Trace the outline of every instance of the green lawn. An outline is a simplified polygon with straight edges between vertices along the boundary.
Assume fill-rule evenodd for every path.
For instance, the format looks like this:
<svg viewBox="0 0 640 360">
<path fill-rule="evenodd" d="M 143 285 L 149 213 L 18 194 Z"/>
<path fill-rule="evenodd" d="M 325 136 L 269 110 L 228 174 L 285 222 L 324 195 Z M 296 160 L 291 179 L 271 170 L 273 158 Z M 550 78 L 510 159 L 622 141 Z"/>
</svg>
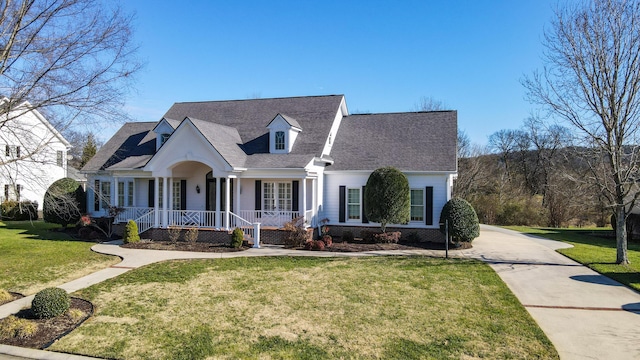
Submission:
<svg viewBox="0 0 640 360">
<path fill-rule="evenodd" d="M 280 257 L 177 261 L 159 263 L 140 268 L 80 291 L 76 294 L 89 299 L 96 305 L 96 314 L 80 327 L 53 345 L 52 350 L 110 358 L 143 359 L 202 359 L 206 358 L 243 359 L 368 359 L 372 358 L 403 359 L 518 358 L 557 359 L 558 355 L 550 342 L 524 308 L 492 269 L 479 261 L 467 259 L 442 259 L 398 256 L 394 257 L 334 258 Z"/>
<path fill-rule="evenodd" d="M 587 266 L 596 271 L 636 290 L 640 291 L 640 242 L 628 242 L 628 257 L 631 263 L 628 265 L 616 265 L 616 246 L 615 239 L 611 238 L 609 239 L 595 236 L 591 236 L 603 231 L 611 231 L 611 229 L 595 229 L 587 231 L 583 229 L 558 229 L 538 228 L 520 227 L 512 226 L 507 228 L 525 233 L 538 235 L 549 239 L 562 241 L 573 245 L 573 248 L 557 250 L 559 252 L 572 259 Z"/>
<path fill-rule="evenodd" d="M 46 287 L 58 285 L 91 273 L 119 262 L 119 258 L 115 257 L 102 255 L 92 252 L 89 248 L 96 243 L 71 240 L 66 234 L 49 230 L 60 226 L 37 221 L 32 223 L 26 222 L 0 222 L 0 288 L 25 294 L 32 294 Z"/>
</svg>

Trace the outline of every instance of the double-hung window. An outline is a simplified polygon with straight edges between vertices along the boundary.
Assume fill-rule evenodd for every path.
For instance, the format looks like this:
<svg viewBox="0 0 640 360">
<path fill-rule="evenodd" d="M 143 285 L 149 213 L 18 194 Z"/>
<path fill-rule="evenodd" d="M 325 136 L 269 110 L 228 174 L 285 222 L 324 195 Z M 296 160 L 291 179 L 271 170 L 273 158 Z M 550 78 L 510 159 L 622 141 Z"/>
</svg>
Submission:
<svg viewBox="0 0 640 360">
<path fill-rule="evenodd" d="M 101 185 L 102 208 L 107 208 L 112 205 L 111 204 L 111 183 L 106 181 L 102 181 L 100 185 Z"/>
<path fill-rule="evenodd" d="M 127 206 L 134 206 L 134 200 L 133 202 L 134 196 L 134 183 L 135 182 L 131 181 L 127 183 L 128 192 L 127 193 Z"/>
<path fill-rule="evenodd" d="M 124 204 L 125 198 L 125 183 L 123 182 L 118 182 L 117 197 L 118 195 L 118 206 L 120 207 L 125 206 L 125 202 Z"/>
<path fill-rule="evenodd" d="M 64 156 L 64 152 L 59 150 L 56 153 L 57 157 L 56 161 L 56 165 L 60 167 L 63 167 Z"/>
<path fill-rule="evenodd" d="M 360 220 L 361 216 L 361 205 L 360 188 L 347 188 L 347 220 Z"/>
<path fill-rule="evenodd" d="M 411 211 L 410 220 L 413 221 L 420 221 L 420 222 L 424 221 L 424 189 L 411 189 L 410 191 L 411 207 Z"/>
<path fill-rule="evenodd" d="M 172 196 L 172 206 L 173 210 L 181 210 L 181 181 L 179 180 L 177 181 L 173 181 Z"/>
</svg>

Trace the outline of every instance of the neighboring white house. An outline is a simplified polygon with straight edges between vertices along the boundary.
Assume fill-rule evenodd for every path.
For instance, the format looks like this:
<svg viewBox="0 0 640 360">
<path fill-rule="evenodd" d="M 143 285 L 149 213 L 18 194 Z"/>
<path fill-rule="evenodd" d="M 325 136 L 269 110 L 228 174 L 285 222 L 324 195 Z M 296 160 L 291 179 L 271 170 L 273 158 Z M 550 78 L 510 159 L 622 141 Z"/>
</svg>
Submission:
<svg viewBox="0 0 640 360">
<path fill-rule="evenodd" d="M 438 221 L 441 209 L 451 196 L 452 181 L 456 174 L 457 113 L 453 111 L 418 112 L 383 114 L 349 115 L 344 95 L 175 103 L 159 122 L 126 123 L 82 169 L 88 179 L 88 211 L 95 216 L 105 216 L 109 205 L 126 209 L 117 220 L 135 219 L 141 231 L 174 225 L 218 229 L 227 229 L 244 224 L 261 223 L 262 227 L 277 227 L 297 216 L 303 216 L 307 225 L 314 226 L 327 217 L 333 233 L 337 235 L 348 229 L 357 233 L 361 229 L 379 226 L 368 222 L 363 213 L 363 188 L 371 172 L 379 167 L 394 166 L 407 174 L 411 189 L 412 220 L 409 224 L 388 226 L 418 231 L 425 238 L 439 238 Z"/>
<path fill-rule="evenodd" d="M 67 153 L 70 147 L 69 143 L 49 122 L 45 117 L 27 102 L 21 104 L 8 111 L 2 111 L 2 107 L 6 108 L 9 101 L 5 98 L 0 100 L 0 192 L 0 197 L 3 201 L 8 199 L 22 201 L 26 200 L 37 201 L 39 210 L 42 210 L 44 194 L 50 185 L 57 180 L 67 176 Z"/>
</svg>

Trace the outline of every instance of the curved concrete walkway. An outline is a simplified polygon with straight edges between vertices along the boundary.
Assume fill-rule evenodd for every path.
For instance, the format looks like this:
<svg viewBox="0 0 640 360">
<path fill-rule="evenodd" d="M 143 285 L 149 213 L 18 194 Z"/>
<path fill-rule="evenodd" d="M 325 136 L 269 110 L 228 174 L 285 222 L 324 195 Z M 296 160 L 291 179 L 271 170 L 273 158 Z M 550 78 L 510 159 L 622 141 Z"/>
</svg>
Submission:
<svg viewBox="0 0 640 360">
<path fill-rule="evenodd" d="M 509 230 L 482 225 L 480 237 L 474 241 L 474 248 L 467 250 L 450 252 L 450 256 L 475 258 L 487 262 L 505 282 L 551 340 L 563 359 L 640 359 L 640 294 L 633 291 L 555 252 L 558 248 L 571 246 L 563 243 L 525 235 Z M 444 257 L 444 251 L 419 250 L 403 251 L 376 251 L 361 253 L 337 253 L 288 250 L 281 247 L 267 245 L 262 248 L 230 253 L 204 253 L 127 249 L 119 247 L 117 242 L 93 245 L 92 250 L 101 253 L 119 256 L 123 261 L 108 268 L 59 286 L 69 292 L 79 290 L 142 266 L 165 260 L 204 258 L 227 258 L 245 256 L 323 256 L 420 255 Z M 89 359 L 79 356 L 0 345 L 0 358 L 19 359 Z M 29 306 L 33 297 L 31 296 L 0 306 L 0 319 Z"/>
</svg>

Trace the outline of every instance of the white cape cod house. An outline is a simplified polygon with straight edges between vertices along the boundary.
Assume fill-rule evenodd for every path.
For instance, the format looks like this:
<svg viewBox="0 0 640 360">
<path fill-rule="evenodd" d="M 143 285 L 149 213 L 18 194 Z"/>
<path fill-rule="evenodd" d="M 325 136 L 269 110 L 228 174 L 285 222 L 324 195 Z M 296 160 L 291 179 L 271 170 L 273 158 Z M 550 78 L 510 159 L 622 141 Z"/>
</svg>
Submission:
<svg viewBox="0 0 640 360">
<path fill-rule="evenodd" d="M 263 230 L 276 229 L 295 217 L 303 217 L 307 226 L 316 226 L 321 219 L 328 219 L 333 234 L 338 236 L 347 229 L 358 235 L 360 229 L 377 228 L 364 217 L 363 189 L 371 172 L 379 167 L 394 166 L 407 174 L 411 188 L 412 216 L 410 224 L 389 226 L 417 232 L 425 239 L 439 238 L 438 223 L 441 207 L 450 199 L 452 182 L 456 174 L 457 112 L 449 111 L 349 115 L 343 95 L 284 98 L 175 103 L 159 122 L 128 122 L 107 142 L 83 169 L 88 178 L 88 212 L 94 216 L 104 216 L 109 206 L 125 208 L 116 220 L 135 219 L 141 232 L 173 226 L 194 226 L 205 229 L 228 230 L 238 226 L 249 230 L 258 222 Z"/>
</svg>

